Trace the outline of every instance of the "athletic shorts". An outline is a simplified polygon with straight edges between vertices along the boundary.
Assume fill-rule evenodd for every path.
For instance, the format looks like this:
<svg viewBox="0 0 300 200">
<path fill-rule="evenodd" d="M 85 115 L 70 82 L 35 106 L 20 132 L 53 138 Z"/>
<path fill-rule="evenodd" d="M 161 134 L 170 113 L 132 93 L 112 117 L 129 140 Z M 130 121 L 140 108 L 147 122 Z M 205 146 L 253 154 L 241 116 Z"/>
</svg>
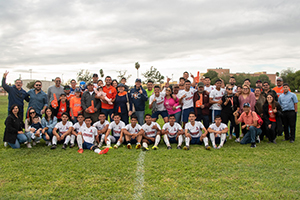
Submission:
<svg viewBox="0 0 300 200">
<path fill-rule="evenodd" d="M 155 143 L 150 140 L 148 140 L 149 144 L 153 144 Z M 155 140 L 156 136 L 150 138 L 154 138 Z"/>
<path fill-rule="evenodd" d="M 96 146 L 94 144 L 86 142 L 85 141 L 82 145 L 83 149 L 91 149 L 91 147 Z"/>
<path fill-rule="evenodd" d="M 162 117 L 163 118 L 168 117 L 168 113 L 165 109 L 164 111 L 157 111 L 154 113 L 153 113 L 151 117 L 154 118 L 156 118 L 157 119 L 160 114 Z"/>
<path fill-rule="evenodd" d="M 192 112 L 194 112 L 194 108 L 192 107 L 190 108 L 184 109 L 182 112 L 182 121 L 184 122 L 188 122 L 189 113 Z"/>
<path fill-rule="evenodd" d="M 176 137 L 171 137 L 173 138 L 168 137 L 170 143 L 178 143 L 178 140 L 177 142 Z"/>
<path fill-rule="evenodd" d="M 190 142 L 190 144 L 197 144 L 201 145 L 204 143 L 200 141 L 200 137 L 194 137 L 193 139 L 193 136 Z"/>
<path fill-rule="evenodd" d="M 215 144 L 218 144 L 216 145 L 220 144 L 221 140 L 221 137 L 215 137 Z M 226 143 L 226 139 L 225 138 L 224 145 Z"/>
</svg>

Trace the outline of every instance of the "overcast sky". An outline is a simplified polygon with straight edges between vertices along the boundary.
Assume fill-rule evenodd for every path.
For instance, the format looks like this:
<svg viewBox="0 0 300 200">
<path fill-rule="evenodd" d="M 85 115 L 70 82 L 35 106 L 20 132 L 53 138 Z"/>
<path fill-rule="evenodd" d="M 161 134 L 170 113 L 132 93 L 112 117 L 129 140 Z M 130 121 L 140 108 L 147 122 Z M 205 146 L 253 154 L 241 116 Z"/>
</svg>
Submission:
<svg viewBox="0 0 300 200">
<path fill-rule="evenodd" d="M 88 69 L 94 73 L 99 73 L 99 69 L 103 69 L 105 75 L 117 76 L 116 70 L 127 70 L 132 76 L 128 83 L 133 83 L 137 75 L 133 63 L 140 62 L 140 75 L 152 66 L 156 67 L 163 75 L 171 77 L 177 81 L 184 70 L 195 74 L 199 71 L 205 73 L 207 68 L 230 68 L 231 72 L 254 72 L 265 71 L 272 73 L 288 68 L 299 69 L 300 59 L 300 1 L 254 0 L 250 1 L 230 0 L 225 1 L 219 0 L 178 1 L 174 0 L 161 1 L 65 0 L 1 0 L 0 5 L 0 73 L 10 71 L 7 82 L 11 82 L 21 74 L 22 79 L 30 78 L 29 68 L 33 70 L 32 79 L 50 80 L 57 76 L 63 77 L 64 81 L 74 78 L 80 69 Z"/>
</svg>

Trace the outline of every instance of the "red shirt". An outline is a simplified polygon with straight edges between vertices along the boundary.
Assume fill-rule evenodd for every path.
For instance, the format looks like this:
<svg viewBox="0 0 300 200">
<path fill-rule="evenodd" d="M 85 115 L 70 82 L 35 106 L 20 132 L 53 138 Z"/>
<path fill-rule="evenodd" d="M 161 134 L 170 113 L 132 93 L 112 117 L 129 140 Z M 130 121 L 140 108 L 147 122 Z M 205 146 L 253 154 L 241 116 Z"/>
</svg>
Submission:
<svg viewBox="0 0 300 200">
<path fill-rule="evenodd" d="M 62 114 L 67 111 L 66 101 L 65 103 L 60 102 L 60 105 L 57 116 L 57 119 L 61 119 Z"/>
<path fill-rule="evenodd" d="M 115 88 L 112 86 L 109 87 L 109 88 L 106 86 L 103 87 L 103 92 L 107 93 L 106 94 L 106 98 L 107 96 L 108 98 L 113 100 L 114 99 L 116 98 L 117 92 L 116 88 Z M 114 105 L 112 105 L 102 102 L 102 108 L 105 109 L 113 109 L 114 107 Z"/>
<path fill-rule="evenodd" d="M 272 122 L 276 122 L 276 116 L 274 112 L 273 113 L 273 109 L 271 105 L 268 105 L 269 120 Z"/>
</svg>

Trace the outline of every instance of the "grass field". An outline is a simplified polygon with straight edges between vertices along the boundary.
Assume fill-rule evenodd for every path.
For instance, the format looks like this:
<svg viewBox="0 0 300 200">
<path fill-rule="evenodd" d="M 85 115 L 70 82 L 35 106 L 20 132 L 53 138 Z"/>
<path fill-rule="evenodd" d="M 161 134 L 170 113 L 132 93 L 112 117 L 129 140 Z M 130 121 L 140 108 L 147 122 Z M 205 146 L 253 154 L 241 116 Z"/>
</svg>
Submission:
<svg viewBox="0 0 300 200">
<path fill-rule="evenodd" d="M 0 199 L 141 199 L 300 199 L 300 145 L 299 136 L 294 143 L 284 142 L 282 136 L 277 138 L 277 145 L 269 144 L 264 140 L 254 148 L 250 148 L 250 145 L 241 145 L 229 140 L 221 150 L 206 151 L 203 146 L 191 146 L 190 151 L 178 150 L 174 144 L 172 150 L 167 150 L 165 145 L 161 142 L 159 151 L 143 152 L 135 149 L 129 150 L 124 147 L 110 150 L 106 155 L 98 155 L 86 149 L 83 154 L 78 154 L 76 148 L 72 149 L 62 150 L 60 145 L 56 150 L 51 150 L 42 143 L 28 150 L 24 145 L 19 149 L 15 150 L 9 147 L 5 148 L 2 141 L 4 130 L 4 121 L 7 115 L 7 97 L 0 96 L 0 136 L 1 140 L 0 151 Z M 296 137 L 300 134 L 299 128 L 300 124 L 298 119 Z"/>
</svg>

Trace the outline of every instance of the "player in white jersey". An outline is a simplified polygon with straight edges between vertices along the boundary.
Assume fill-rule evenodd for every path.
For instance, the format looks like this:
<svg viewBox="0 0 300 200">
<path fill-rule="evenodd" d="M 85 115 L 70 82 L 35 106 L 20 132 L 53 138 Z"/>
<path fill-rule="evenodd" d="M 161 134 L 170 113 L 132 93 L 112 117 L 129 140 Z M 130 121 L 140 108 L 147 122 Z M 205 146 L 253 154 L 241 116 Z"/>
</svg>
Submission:
<svg viewBox="0 0 300 200">
<path fill-rule="evenodd" d="M 215 117 L 215 123 L 211 124 L 208 129 L 208 131 L 210 134 L 210 140 L 211 138 L 213 148 L 216 149 L 216 148 L 219 149 L 222 147 L 223 147 L 224 143 L 226 140 L 226 133 L 228 132 L 228 128 L 226 124 L 222 123 L 221 122 L 221 117 L 222 116 L 218 115 L 216 116 Z M 217 147 L 216 143 L 220 145 Z"/>
<path fill-rule="evenodd" d="M 66 149 L 67 146 L 70 140 L 70 135 L 73 129 L 73 125 L 72 122 L 68 121 L 68 115 L 67 113 L 63 113 L 61 117 L 62 121 L 56 124 L 54 129 L 53 130 L 52 146 L 51 149 L 56 149 L 57 145 L 57 142 L 62 143 L 63 143 L 62 149 Z"/>
<path fill-rule="evenodd" d="M 98 146 L 100 149 L 105 139 L 105 134 L 107 131 L 109 126 L 109 122 L 106 119 L 105 113 L 101 112 L 100 113 L 98 117 L 99 121 L 96 122 L 92 125 L 97 129 L 97 133 L 96 140 L 98 144 Z"/>
<path fill-rule="evenodd" d="M 189 122 L 185 126 L 185 137 L 186 135 L 185 141 L 186 145 L 184 148 L 184 150 L 189 150 L 189 145 L 192 144 L 199 144 L 201 145 L 204 141 L 205 148 L 206 150 L 210 150 L 211 148 L 208 144 L 207 131 L 202 123 L 198 121 L 195 121 L 196 117 L 195 113 L 193 112 L 192 111 L 189 115 Z M 202 132 L 203 130 L 204 132 L 204 133 Z"/>
<path fill-rule="evenodd" d="M 141 127 L 138 123 L 137 125 L 138 119 L 134 114 L 132 117 L 131 115 L 131 123 L 126 125 L 124 129 L 123 127 L 123 134 L 125 135 L 125 139 L 127 144 L 127 148 L 130 149 L 132 148 L 131 144 L 136 144 L 136 149 L 140 149 L 141 147 L 142 133 L 140 132 L 141 128 Z"/>
<path fill-rule="evenodd" d="M 153 150 L 157 150 L 158 149 L 158 145 L 160 141 L 161 135 L 161 129 L 160 125 L 156 122 L 153 122 L 150 114 L 146 114 L 145 117 L 145 119 L 146 123 L 142 126 L 141 133 L 143 135 L 142 144 L 143 147 L 142 148 L 143 151 L 147 151 L 149 150 L 148 145 L 154 143 L 154 145 L 152 148 Z"/>
<path fill-rule="evenodd" d="M 149 103 L 149 108 L 152 109 L 153 107 L 154 101 L 156 105 L 156 111 L 154 112 L 153 113 L 154 109 L 151 111 L 153 112 L 151 118 L 152 116 L 152 121 L 156 121 L 159 115 L 161 115 L 164 120 L 165 123 L 168 122 L 168 113 L 164 105 L 164 102 L 166 93 L 164 92 L 160 92 L 160 87 L 156 85 L 154 88 L 154 93 L 150 96 Z"/>
<path fill-rule="evenodd" d="M 185 89 L 180 91 L 179 92 L 177 96 L 179 99 L 179 103 L 182 104 L 182 115 L 183 127 L 188 121 L 188 119 L 189 113 L 194 111 L 194 106 L 193 97 L 195 92 L 197 92 L 197 90 L 193 88 L 191 88 L 191 82 L 188 80 L 186 80 L 184 85 L 185 87 Z"/>
<path fill-rule="evenodd" d="M 204 85 L 204 90 L 208 92 L 209 93 L 214 90 L 216 86 L 214 85 L 210 85 L 211 81 L 209 77 L 205 77 L 204 81 L 205 87 Z"/>
<path fill-rule="evenodd" d="M 122 144 L 124 140 L 123 133 L 122 129 L 125 127 L 125 123 L 119 119 L 121 119 L 121 117 L 119 113 L 115 113 L 114 116 L 114 121 L 110 123 L 107 131 L 105 137 L 105 141 L 107 145 L 107 147 L 111 148 L 111 143 L 116 143 L 116 145 L 114 145 L 115 150 L 116 149 Z M 112 135 L 109 134 L 112 132 Z"/>
<path fill-rule="evenodd" d="M 84 118 L 83 114 L 79 113 L 81 114 L 78 114 L 77 118 L 77 122 L 73 125 L 73 128 L 70 141 L 70 148 L 73 148 L 75 145 L 75 138 L 76 138 L 80 128 L 83 126 L 85 126 Z"/>
<path fill-rule="evenodd" d="M 183 131 L 181 125 L 176 122 L 176 119 L 174 114 L 171 114 L 169 117 L 169 122 L 165 124 L 164 125 L 162 129 L 163 138 L 166 145 L 167 145 L 167 149 L 172 149 L 170 143 L 178 143 L 177 148 L 177 149 L 181 149 L 182 142 L 183 140 L 182 136 L 184 132 Z"/>
<path fill-rule="evenodd" d="M 212 104 L 210 108 L 211 112 L 212 120 L 213 123 L 216 115 L 221 115 L 222 106 L 221 108 L 222 100 L 222 98 L 225 93 L 225 89 L 223 88 L 221 88 L 222 82 L 222 80 L 218 79 L 217 79 L 215 83 L 216 84 L 216 88 L 209 94 L 209 103 Z"/>
<path fill-rule="evenodd" d="M 85 120 L 85 126 L 81 126 L 78 133 L 77 138 L 78 147 L 79 147 L 78 153 L 83 153 L 83 149 L 88 149 L 93 151 L 98 154 L 105 154 L 108 152 L 109 148 L 107 148 L 101 151 L 100 150 L 96 145 L 94 145 L 95 138 L 98 134 L 97 135 L 97 130 L 95 127 L 91 126 L 92 120 L 92 118 L 90 117 L 86 117 Z"/>
</svg>

